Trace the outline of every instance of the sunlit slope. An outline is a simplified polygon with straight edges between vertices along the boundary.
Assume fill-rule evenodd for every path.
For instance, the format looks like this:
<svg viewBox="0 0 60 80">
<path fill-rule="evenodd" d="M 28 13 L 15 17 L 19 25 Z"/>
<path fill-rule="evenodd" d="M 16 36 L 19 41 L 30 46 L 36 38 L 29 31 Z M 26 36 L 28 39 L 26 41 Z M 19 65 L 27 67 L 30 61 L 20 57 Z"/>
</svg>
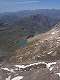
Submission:
<svg viewBox="0 0 60 80">
<path fill-rule="evenodd" d="M 34 37 L 27 40 L 29 44 L 25 47 L 23 48 L 17 49 L 16 52 L 16 61 L 19 63 L 25 63 L 38 61 L 43 60 L 50 60 L 48 61 L 54 60 L 52 61 L 60 59 L 60 23 L 59 23 L 55 25 L 53 29 L 45 33 L 38 35 L 37 35 Z"/>
</svg>

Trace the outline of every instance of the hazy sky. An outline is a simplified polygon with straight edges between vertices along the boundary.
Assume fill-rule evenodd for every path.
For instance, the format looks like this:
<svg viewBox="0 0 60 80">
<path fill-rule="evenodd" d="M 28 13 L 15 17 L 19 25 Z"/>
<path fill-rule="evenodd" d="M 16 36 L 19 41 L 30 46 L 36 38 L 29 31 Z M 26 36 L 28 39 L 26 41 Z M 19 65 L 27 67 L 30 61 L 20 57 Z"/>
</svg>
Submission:
<svg viewBox="0 0 60 80">
<path fill-rule="evenodd" d="M 60 9 L 60 0 L 0 0 L 0 12 L 8 12 L 12 11 L 10 12 L 15 11 L 26 10 L 39 9 L 52 9 L 50 8 L 56 9 Z"/>
</svg>

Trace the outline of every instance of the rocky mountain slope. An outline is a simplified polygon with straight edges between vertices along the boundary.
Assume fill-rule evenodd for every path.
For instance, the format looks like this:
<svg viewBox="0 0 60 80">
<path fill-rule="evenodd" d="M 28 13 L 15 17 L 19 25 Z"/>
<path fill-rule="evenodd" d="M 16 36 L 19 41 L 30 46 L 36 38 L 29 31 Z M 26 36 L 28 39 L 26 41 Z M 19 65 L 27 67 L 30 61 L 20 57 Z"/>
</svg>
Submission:
<svg viewBox="0 0 60 80">
<path fill-rule="evenodd" d="M 16 49 L 22 47 L 20 46 L 25 46 L 27 43 L 27 37 L 28 39 L 30 35 L 30 38 L 32 36 L 33 38 L 34 35 L 42 33 L 47 31 L 51 29 L 52 28 L 51 25 L 53 25 L 57 23 L 57 21 L 59 21 L 57 18 L 56 20 L 42 14 L 31 15 L 26 17 L 21 18 L 19 17 L 18 21 L 17 19 L 18 17 L 11 19 L 13 20 L 12 23 L 10 18 L 14 15 L 11 14 L 9 18 L 9 15 L 3 16 L 2 17 L 3 20 L 0 19 L 0 55 L 4 55 L 3 56 L 7 55 L 14 54 Z M 5 55 L 4 53 L 5 51 Z"/>
<path fill-rule="evenodd" d="M 12 27 L 11 26 L 13 25 L 11 25 L 0 23 L 0 50 L 1 48 L 0 53 L 0 80 L 60 80 L 60 24 L 59 20 L 58 23 L 56 25 L 52 26 L 51 25 L 49 26 L 50 23 L 47 16 L 44 16 L 40 14 L 41 15 L 36 15 L 25 17 L 23 19 L 22 18 L 20 23 L 20 19 L 16 24 L 18 24 Z M 35 34 L 36 35 L 30 35 L 31 31 L 34 31 L 31 29 L 32 25 L 35 32 L 36 31 L 38 31 L 39 34 L 38 34 L 34 32 L 31 32 Z M 25 45 L 22 47 L 20 46 L 21 44 L 22 41 Z M 45 33 L 39 33 L 40 30 Z M 1 56 L 2 52 L 4 56 Z M 6 52 L 8 49 L 9 53 Z M 28 32 L 29 32 L 30 31 L 30 33 L 25 33 Z M 52 20 L 55 22 L 54 20 L 56 19 Z M 50 21 L 53 23 L 51 20 Z M 25 25 L 25 30 L 24 28 Z M 3 29 L 2 27 L 3 25 Z M 9 29 L 8 27 L 9 25 Z M 38 26 L 38 30 L 37 28 Z M 44 31 L 45 30 L 47 31 Z"/>
<path fill-rule="evenodd" d="M 29 42 L 29 40 L 35 39 L 35 37 L 31 39 L 29 39 L 29 38 L 37 35 L 37 39 L 38 38 L 38 34 L 43 33 L 45 33 L 41 35 L 47 34 L 44 32 L 46 32 L 52 29 L 56 23 L 60 21 L 60 16 L 59 18 L 60 13 L 59 15 L 60 11 L 59 10 L 55 11 L 57 10 L 36 10 L 32 11 L 25 11 L 14 13 L 8 13 L 0 14 L 0 57 L 0 61 L 2 61 L 1 59 L 3 59 L 7 58 L 8 61 L 8 58 L 14 55 L 16 55 L 16 49 L 18 49 L 23 47 L 27 48 L 24 46 L 30 47 L 30 43 L 31 45 L 32 43 L 35 48 L 35 41 L 33 42 Z M 43 43 L 40 44 L 43 45 Z M 24 52 L 23 50 L 22 54 Z M 47 36 L 49 36 L 48 34 Z"/>
<path fill-rule="evenodd" d="M 59 23 L 55 25 L 54 28 L 49 31 L 45 33 L 43 33 L 32 38 L 30 38 L 26 41 L 29 43 L 26 47 L 17 49 L 16 52 L 16 56 L 15 59 L 16 57 L 16 62 L 19 63 L 30 63 L 40 61 L 42 60 L 47 61 L 45 60 L 52 61 L 59 60 L 60 58 L 60 23 Z M 12 57 L 11 60 L 14 60 L 14 57 Z"/>
</svg>

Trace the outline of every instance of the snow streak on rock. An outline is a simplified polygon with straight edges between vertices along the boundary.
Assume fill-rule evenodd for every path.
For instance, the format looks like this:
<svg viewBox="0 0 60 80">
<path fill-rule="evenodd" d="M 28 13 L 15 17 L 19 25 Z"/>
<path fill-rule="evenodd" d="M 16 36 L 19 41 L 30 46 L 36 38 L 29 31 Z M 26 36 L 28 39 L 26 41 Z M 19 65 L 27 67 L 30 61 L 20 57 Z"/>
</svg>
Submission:
<svg viewBox="0 0 60 80">
<path fill-rule="evenodd" d="M 18 76 L 16 77 L 15 77 L 12 79 L 10 80 L 22 80 L 23 78 L 23 76 Z"/>
<path fill-rule="evenodd" d="M 51 65 L 55 65 L 57 63 L 55 62 L 50 63 L 42 62 L 37 62 L 39 63 L 35 63 L 24 66 L 25 65 L 14 65 L 14 66 L 19 68 L 20 69 L 25 69 L 35 65 L 39 66 L 37 65 L 41 64 L 46 65 L 46 68 L 50 70 L 50 71 L 55 67 L 51 67 Z"/>
<path fill-rule="evenodd" d="M 60 73 L 56 73 L 59 77 L 60 77 Z"/>
<path fill-rule="evenodd" d="M 15 73 L 13 69 L 3 68 L 0 69 L 7 71 L 14 73 Z"/>
</svg>

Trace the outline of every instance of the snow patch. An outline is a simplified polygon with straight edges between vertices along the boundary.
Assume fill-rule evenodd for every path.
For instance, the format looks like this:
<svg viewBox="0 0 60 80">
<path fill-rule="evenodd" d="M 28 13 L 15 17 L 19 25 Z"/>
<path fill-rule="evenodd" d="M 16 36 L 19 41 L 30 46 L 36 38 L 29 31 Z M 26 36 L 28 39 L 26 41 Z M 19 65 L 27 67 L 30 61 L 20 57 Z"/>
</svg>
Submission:
<svg viewBox="0 0 60 80">
<path fill-rule="evenodd" d="M 59 77 L 60 77 L 60 73 L 56 73 Z"/>
<path fill-rule="evenodd" d="M 59 42 L 56 43 L 59 44 Z"/>
<path fill-rule="evenodd" d="M 56 38 L 59 39 L 60 39 L 60 37 Z"/>
<path fill-rule="evenodd" d="M 54 51 L 52 51 L 46 54 L 50 54 Z"/>
<path fill-rule="evenodd" d="M 7 71 L 14 73 L 15 73 L 13 69 L 3 68 L 0 69 Z"/>
<path fill-rule="evenodd" d="M 46 65 L 48 69 L 49 69 L 51 65 L 55 65 L 56 63 L 57 62 L 53 62 L 51 63 L 47 63 Z"/>
<path fill-rule="evenodd" d="M 28 67 L 40 64 L 47 64 L 44 62 L 40 62 L 31 64 L 24 66 L 26 65 L 15 65 L 15 67 L 18 67 L 20 69 L 24 69 Z"/>
<path fill-rule="evenodd" d="M 18 69 L 23 69 L 27 68 L 31 66 L 42 64 L 45 64 L 47 69 L 51 70 L 50 71 L 55 67 L 51 67 L 51 66 L 56 64 L 56 62 L 49 63 L 43 62 L 37 62 L 39 63 L 35 63 L 24 66 L 25 65 L 16 65 L 14 66 L 20 68 Z"/>
<path fill-rule="evenodd" d="M 48 70 L 52 71 L 54 67 L 52 67 Z"/>
<path fill-rule="evenodd" d="M 56 33 L 54 32 L 50 33 L 53 35 Z"/>
<path fill-rule="evenodd" d="M 23 78 L 23 76 L 18 76 L 12 79 L 10 80 L 22 80 Z"/>
<path fill-rule="evenodd" d="M 59 42 L 60 42 L 60 40 L 56 40 Z"/>
<path fill-rule="evenodd" d="M 21 68 L 25 68 L 25 66 L 23 65 L 15 65 L 15 67 Z"/>
</svg>

